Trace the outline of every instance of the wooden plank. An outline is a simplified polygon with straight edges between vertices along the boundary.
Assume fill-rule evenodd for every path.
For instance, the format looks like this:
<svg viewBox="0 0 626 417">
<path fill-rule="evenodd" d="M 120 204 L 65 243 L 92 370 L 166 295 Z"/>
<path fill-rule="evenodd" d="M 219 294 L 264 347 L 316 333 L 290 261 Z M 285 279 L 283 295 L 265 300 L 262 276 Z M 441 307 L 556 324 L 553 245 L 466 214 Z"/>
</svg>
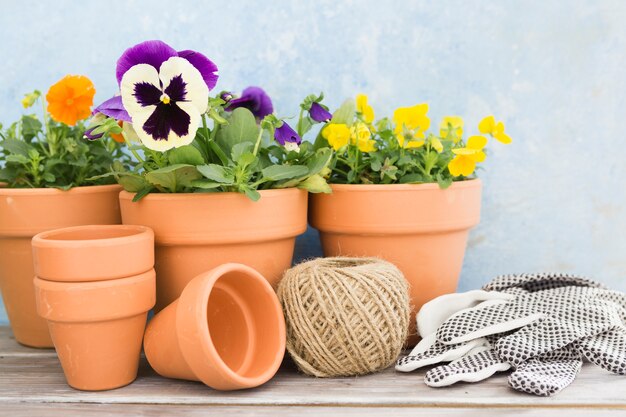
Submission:
<svg viewBox="0 0 626 417">
<path fill-rule="evenodd" d="M 37 348 L 32 348 L 21 345 L 15 340 L 9 326 L 0 326 L 0 356 L 6 357 L 7 356 L 39 357 L 56 357 L 56 351 L 52 348 L 45 349 Z"/>
<path fill-rule="evenodd" d="M 593 415 L 611 417 L 624 416 L 624 410 L 608 409 L 591 410 L 587 409 L 535 409 L 519 408 L 505 409 L 495 408 L 491 409 L 481 408 L 429 408 L 383 407 L 378 408 L 350 407 L 328 407 L 324 406 L 314 407 L 279 406 L 215 406 L 167 405 L 109 404 L 2 404 L 3 415 L 14 417 L 32 417 L 33 415 L 51 417 L 85 417 L 142 416 L 167 417 L 174 416 L 197 417 L 213 416 L 262 417 L 291 417 L 295 415 L 300 417 L 323 416 L 352 416 L 359 417 L 372 415 L 391 417 L 410 417 L 421 416 L 444 417 L 452 416 L 517 417 L 521 415 L 525 417 L 547 417 L 551 416 L 586 417 Z"/>
<path fill-rule="evenodd" d="M 215 391 L 200 383 L 167 379 L 157 376 L 143 360 L 138 380 L 126 387 L 106 392 L 82 392 L 71 389 L 66 385 L 58 359 L 49 357 L 6 357 L 0 358 L 0 402 L 65 403 L 84 403 L 187 404 L 223 406 L 230 405 L 334 406 L 339 404 L 344 406 L 405 407 L 474 407 L 483 406 L 494 407 L 602 407 L 626 409 L 626 378 L 610 374 L 591 365 L 585 366 L 576 382 L 557 396 L 544 398 L 519 393 L 508 388 L 505 375 L 501 375 L 477 384 L 458 384 L 452 387 L 436 389 L 425 386 L 422 380 L 424 372 L 409 374 L 398 373 L 391 369 L 377 374 L 355 378 L 317 379 L 297 374 L 288 362 L 273 380 L 261 387 L 252 390 L 228 392 Z"/>
</svg>

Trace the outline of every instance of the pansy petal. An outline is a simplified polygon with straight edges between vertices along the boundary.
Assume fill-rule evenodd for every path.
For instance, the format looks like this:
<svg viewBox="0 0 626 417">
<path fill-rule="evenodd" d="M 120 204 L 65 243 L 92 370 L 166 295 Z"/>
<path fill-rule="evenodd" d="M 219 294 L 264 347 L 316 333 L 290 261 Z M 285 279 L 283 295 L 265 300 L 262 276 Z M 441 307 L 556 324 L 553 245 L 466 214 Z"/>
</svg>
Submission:
<svg viewBox="0 0 626 417">
<path fill-rule="evenodd" d="M 482 151 L 477 151 L 476 153 L 470 156 L 472 160 L 478 163 L 484 162 L 486 158 L 486 154 Z"/>
<path fill-rule="evenodd" d="M 506 134 L 503 132 L 502 132 L 494 135 L 494 138 L 500 142 L 504 144 L 510 144 L 512 141 L 511 137 Z"/>
<path fill-rule="evenodd" d="M 486 146 L 487 142 L 487 138 L 479 135 L 469 136 L 467 143 L 467 148 L 471 149 L 480 150 L 484 148 Z"/>
<path fill-rule="evenodd" d="M 177 57 L 172 57 L 162 64 L 159 73 L 163 88 L 167 91 L 170 84 L 178 79 L 184 83 L 184 101 L 195 106 L 200 114 L 205 113 L 208 107 L 209 88 L 202 78 L 200 71 L 193 66 L 190 62 L 183 58 Z"/>
<path fill-rule="evenodd" d="M 218 71 L 218 67 L 208 58 L 204 55 L 198 52 L 190 50 L 178 51 L 178 56 L 187 60 L 200 72 L 209 90 L 213 89 L 217 82 L 219 76 L 215 73 Z"/>
<path fill-rule="evenodd" d="M 122 78 L 121 85 L 121 94 L 123 106 L 128 112 L 131 117 L 131 121 L 136 124 L 135 118 L 139 113 L 148 112 L 150 115 L 154 109 L 154 106 L 143 106 L 136 94 L 138 89 L 144 89 L 149 84 L 156 88 L 160 88 L 160 82 L 158 73 L 156 69 L 150 65 L 146 64 L 138 64 L 129 69 Z"/>
<path fill-rule="evenodd" d="M 124 74 L 134 66 L 138 64 L 146 64 L 151 66 L 158 70 L 163 62 L 167 61 L 169 58 L 177 56 L 177 52 L 171 47 L 165 43 L 159 40 L 149 40 L 141 43 L 127 49 L 118 60 L 116 70 L 116 76 L 119 84 L 121 84 Z"/>
<path fill-rule="evenodd" d="M 118 95 L 111 98 L 105 101 L 99 105 L 93 110 L 92 114 L 94 115 L 100 113 L 111 118 L 128 122 L 131 122 L 131 118 L 130 116 L 124 107 L 122 101 L 122 97 Z"/>
<path fill-rule="evenodd" d="M 229 102 L 228 107 L 225 108 L 226 111 L 233 111 L 235 108 L 242 107 L 246 108 L 252 112 L 257 119 L 261 119 L 270 114 L 273 113 L 273 105 L 270 97 L 261 87 L 251 86 L 243 90 L 240 98 L 234 99 Z"/>
<path fill-rule="evenodd" d="M 495 125 L 495 119 L 493 115 L 491 115 L 482 119 L 479 123 L 478 128 L 481 134 L 488 134 L 492 132 L 493 132 Z"/>
<path fill-rule="evenodd" d="M 332 118 L 332 114 L 320 104 L 316 102 L 313 102 L 309 110 L 309 115 L 314 121 L 319 122 L 327 122 Z"/>
</svg>

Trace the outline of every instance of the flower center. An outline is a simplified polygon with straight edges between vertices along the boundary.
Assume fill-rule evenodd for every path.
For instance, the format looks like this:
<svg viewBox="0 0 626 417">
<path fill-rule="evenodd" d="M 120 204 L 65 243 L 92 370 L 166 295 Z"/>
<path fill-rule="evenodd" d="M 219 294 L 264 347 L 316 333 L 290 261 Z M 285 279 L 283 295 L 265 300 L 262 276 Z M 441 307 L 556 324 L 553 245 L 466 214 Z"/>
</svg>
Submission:
<svg viewBox="0 0 626 417">
<path fill-rule="evenodd" d="M 160 97 L 160 101 L 165 104 L 169 104 L 171 100 L 169 96 L 165 93 L 163 93 Z"/>
<path fill-rule="evenodd" d="M 72 98 L 68 98 L 66 101 L 66 105 L 71 106 L 73 104 L 74 100 Z"/>
</svg>

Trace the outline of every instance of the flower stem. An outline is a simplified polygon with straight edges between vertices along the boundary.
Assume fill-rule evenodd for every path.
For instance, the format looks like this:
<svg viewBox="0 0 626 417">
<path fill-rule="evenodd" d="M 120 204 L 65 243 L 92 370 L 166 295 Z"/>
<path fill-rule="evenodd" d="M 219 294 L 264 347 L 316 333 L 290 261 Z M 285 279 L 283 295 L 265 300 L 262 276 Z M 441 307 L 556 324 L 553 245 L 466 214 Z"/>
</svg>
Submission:
<svg viewBox="0 0 626 417">
<path fill-rule="evenodd" d="M 132 146 L 130 142 L 125 133 L 126 132 L 123 132 L 121 133 L 128 148 L 137 160 L 143 165 L 145 162 Z"/>
<path fill-rule="evenodd" d="M 51 137 L 50 134 L 49 120 L 47 116 L 47 112 L 45 99 L 41 98 L 43 114 L 43 120 L 45 128 L 46 134 L 46 141 L 48 142 L 50 150 L 50 156 L 53 156 L 56 152 L 56 144 L 50 142 Z"/>
<path fill-rule="evenodd" d="M 253 153 L 256 156 L 258 152 L 260 145 L 262 137 L 264 130 L 263 128 L 260 128 L 259 131 L 258 137 L 257 137 Z"/>
</svg>

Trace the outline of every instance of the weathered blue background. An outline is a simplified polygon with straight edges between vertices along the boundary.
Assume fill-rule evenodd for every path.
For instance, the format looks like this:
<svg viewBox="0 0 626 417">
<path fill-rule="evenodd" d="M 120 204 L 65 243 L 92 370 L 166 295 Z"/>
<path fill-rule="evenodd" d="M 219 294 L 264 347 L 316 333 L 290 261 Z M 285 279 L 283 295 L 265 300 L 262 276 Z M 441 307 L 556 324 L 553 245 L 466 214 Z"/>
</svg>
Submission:
<svg viewBox="0 0 626 417">
<path fill-rule="evenodd" d="M 300 98 L 311 92 L 326 91 L 331 108 L 358 92 L 369 93 L 378 115 L 390 114 L 394 107 L 429 101 L 434 121 L 447 114 L 465 115 L 469 125 L 474 127 L 482 115 L 492 113 L 505 120 L 515 144 L 505 147 L 495 143 L 481 176 L 484 180 L 483 221 L 471 236 L 460 286 L 463 291 L 478 286 L 495 274 L 516 271 L 557 270 L 589 274 L 617 288 L 626 290 L 626 142 L 626 2 L 589 0 L 537 1 L 354 1 L 320 0 L 313 2 L 278 1 L 268 2 L 249 1 L 213 2 L 157 0 L 145 1 L 45 1 L 3 2 L 0 18 L 0 121 L 7 122 L 19 117 L 21 95 L 34 88 L 44 89 L 67 73 L 86 74 L 97 84 L 97 101 L 110 97 L 115 91 L 114 63 L 125 48 L 146 39 L 161 38 L 177 48 L 202 50 L 219 65 L 221 78 L 217 88 L 239 90 L 250 84 L 262 85 L 271 94 L 280 115 L 296 115 Z M 299 242 L 300 254 L 319 251 L 312 236 Z"/>
</svg>

